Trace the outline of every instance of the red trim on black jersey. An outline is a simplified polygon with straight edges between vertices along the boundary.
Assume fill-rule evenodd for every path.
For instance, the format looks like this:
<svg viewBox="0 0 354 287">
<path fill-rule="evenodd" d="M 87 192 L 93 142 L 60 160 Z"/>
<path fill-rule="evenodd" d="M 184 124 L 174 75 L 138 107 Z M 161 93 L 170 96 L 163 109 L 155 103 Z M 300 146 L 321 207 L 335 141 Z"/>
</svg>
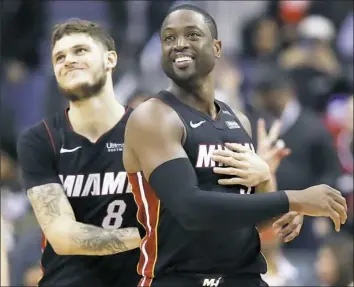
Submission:
<svg viewBox="0 0 354 287">
<path fill-rule="evenodd" d="M 47 241 L 45 236 L 43 232 L 42 233 L 41 249 L 42 254 L 43 256 L 43 253 L 47 245 Z M 42 264 L 42 260 L 40 260 L 40 267 L 42 272 L 42 276 L 44 274 L 45 270 Z"/>
<path fill-rule="evenodd" d="M 137 268 L 138 274 L 142 275 L 143 277 L 137 286 L 150 286 L 154 277 L 154 270 L 157 258 L 158 248 L 158 228 L 160 208 L 160 202 L 154 191 L 141 173 L 128 173 L 129 180 L 132 186 L 132 191 L 138 208 L 137 215 L 138 222 L 143 225 L 146 231 L 146 236 L 142 239 L 140 247 L 141 251 L 140 258 Z"/>
<path fill-rule="evenodd" d="M 44 119 L 43 122 L 45 126 L 47 132 L 51 142 L 54 153 L 55 154 L 56 154 L 56 150 L 55 143 L 53 139 L 53 137 L 51 133 L 48 125 L 46 121 Z"/>
</svg>

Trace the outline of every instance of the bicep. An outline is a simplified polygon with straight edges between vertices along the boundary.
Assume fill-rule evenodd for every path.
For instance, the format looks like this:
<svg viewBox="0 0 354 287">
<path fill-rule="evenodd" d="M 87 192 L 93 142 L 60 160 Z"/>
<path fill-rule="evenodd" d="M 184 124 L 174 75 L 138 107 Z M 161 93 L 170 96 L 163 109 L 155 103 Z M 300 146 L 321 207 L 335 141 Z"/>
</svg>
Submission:
<svg viewBox="0 0 354 287">
<path fill-rule="evenodd" d="M 183 131 L 184 133 L 183 125 L 180 121 L 179 117 L 171 112 L 167 113 L 163 111 L 158 112 L 147 109 L 147 111 L 138 108 L 132 115 L 127 124 L 125 140 L 125 146 L 136 159 L 139 165 L 140 170 L 142 170 L 146 179 L 149 179 L 150 175 L 157 167 L 166 162 L 178 158 L 186 158 L 187 156 L 182 145 Z M 126 158 L 125 163 L 130 160 Z"/>
<path fill-rule="evenodd" d="M 52 183 L 34 187 L 33 187 L 27 191 L 27 194 L 37 219 L 43 231 L 47 237 L 51 231 L 51 227 L 58 222 L 57 220 L 61 218 L 67 218 L 75 220 L 74 212 L 64 191 L 62 185 L 55 183 Z"/>
</svg>

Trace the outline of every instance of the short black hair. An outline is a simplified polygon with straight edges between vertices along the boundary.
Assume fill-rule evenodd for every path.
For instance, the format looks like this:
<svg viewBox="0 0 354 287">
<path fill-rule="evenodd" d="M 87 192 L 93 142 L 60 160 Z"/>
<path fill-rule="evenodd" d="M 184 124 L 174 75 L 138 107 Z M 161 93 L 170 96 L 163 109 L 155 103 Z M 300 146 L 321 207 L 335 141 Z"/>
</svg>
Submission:
<svg viewBox="0 0 354 287">
<path fill-rule="evenodd" d="M 185 10 L 189 11 L 193 11 L 202 15 L 206 24 L 207 24 L 211 33 L 212 38 L 214 39 L 218 39 L 218 31 L 216 23 L 213 17 L 207 12 L 199 7 L 188 4 L 185 4 L 177 6 L 169 10 L 164 20 L 165 21 L 168 16 L 172 13 L 176 11 Z"/>
</svg>

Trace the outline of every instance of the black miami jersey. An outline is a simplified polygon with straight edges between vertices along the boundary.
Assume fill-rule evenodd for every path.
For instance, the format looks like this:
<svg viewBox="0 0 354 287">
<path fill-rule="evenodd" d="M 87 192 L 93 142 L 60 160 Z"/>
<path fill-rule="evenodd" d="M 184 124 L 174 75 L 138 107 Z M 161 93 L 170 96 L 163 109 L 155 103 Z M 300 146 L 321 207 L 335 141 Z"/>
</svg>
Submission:
<svg viewBox="0 0 354 287">
<path fill-rule="evenodd" d="M 141 286 L 154 286 L 153 280 L 166 276 L 196 274 L 217 274 L 221 276 L 228 276 L 238 278 L 245 276 L 258 276 L 266 271 L 266 262 L 260 251 L 260 237 L 255 225 L 239 229 L 191 230 L 185 230 L 164 206 L 141 172 L 128 174 L 138 206 L 138 218 L 146 228 L 147 234 L 141 243 L 142 250 L 138 267 L 138 271 L 142 275 Z M 191 107 L 184 104 L 168 91 L 162 91 L 158 98 L 174 109 L 184 124 L 186 134 L 183 146 L 196 172 L 199 188 L 205 191 L 216 191 L 243 194 L 250 194 L 255 192 L 255 188 L 248 188 L 242 185 L 221 187 L 217 181 L 225 176 L 213 173 L 213 167 L 221 166 L 212 160 L 213 151 L 217 149 L 223 149 L 226 142 L 242 144 L 255 152 L 252 141 L 236 115 L 224 102 L 215 101 L 219 109 L 218 115 L 215 120 Z"/>
<path fill-rule="evenodd" d="M 67 117 L 67 111 L 60 113 L 49 119 L 40 122 L 26 131 L 21 137 L 18 144 L 19 158 L 22 169 L 24 183 L 26 190 L 36 186 L 52 183 L 61 183 L 73 210 L 77 221 L 107 229 L 114 229 L 128 227 L 140 227 L 136 220 L 137 209 L 126 173 L 123 166 L 122 153 L 124 146 L 124 135 L 126 122 L 132 110 L 128 109 L 120 121 L 110 130 L 99 138 L 97 142 L 93 143 L 86 138 L 74 132 Z M 114 286 L 131 287 L 136 286 L 138 279 L 136 268 L 139 256 L 139 250 L 137 249 L 113 255 L 101 256 L 62 256 L 56 254 L 50 244 L 44 237 L 43 252 L 41 263 L 43 268 L 43 276 L 38 286 L 86 286 L 99 287 Z"/>
</svg>

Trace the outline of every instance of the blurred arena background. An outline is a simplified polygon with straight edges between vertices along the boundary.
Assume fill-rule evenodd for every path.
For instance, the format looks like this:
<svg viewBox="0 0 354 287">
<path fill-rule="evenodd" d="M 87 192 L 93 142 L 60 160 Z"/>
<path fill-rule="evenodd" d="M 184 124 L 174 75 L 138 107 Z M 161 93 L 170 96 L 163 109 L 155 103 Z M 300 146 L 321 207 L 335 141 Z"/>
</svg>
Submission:
<svg viewBox="0 0 354 287">
<path fill-rule="evenodd" d="M 216 20 L 224 54 L 217 67 L 217 97 L 234 107 L 243 110 L 255 125 L 257 118 L 264 117 L 269 126 L 276 115 L 272 111 L 279 108 L 279 102 L 286 103 L 285 108 L 280 110 L 283 124 L 282 137 L 293 153 L 282 162 L 277 175 L 278 189 L 301 189 L 317 183 L 325 183 L 340 189 L 348 200 L 349 212 L 348 221 L 339 234 L 335 233 L 331 222 L 324 218 L 316 219 L 306 218 L 300 236 L 290 243 L 281 245 L 270 230 L 261 235 L 263 252 L 268 259 L 269 271 L 265 277 L 271 286 L 347 286 L 353 282 L 353 2 L 349 0 L 303 1 L 143 1 L 77 1 L 5 0 L 0 3 L 1 23 L 1 51 L 0 74 L 1 104 L 1 213 L 2 217 L 1 234 L 4 240 L 1 247 L 7 252 L 10 286 L 35 286 L 40 278 L 41 234 L 24 191 L 21 187 L 16 156 L 16 139 L 22 130 L 56 111 L 65 107 L 66 103 L 58 92 L 51 64 L 50 34 L 53 25 L 68 18 L 81 18 L 99 22 L 110 30 L 115 39 L 119 55 L 119 62 L 115 77 L 116 96 L 125 104 L 135 106 L 168 85 L 160 67 L 160 47 L 158 30 L 167 11 L 172 5 L 191 3 L 207 10 Z"/>
</svg>

